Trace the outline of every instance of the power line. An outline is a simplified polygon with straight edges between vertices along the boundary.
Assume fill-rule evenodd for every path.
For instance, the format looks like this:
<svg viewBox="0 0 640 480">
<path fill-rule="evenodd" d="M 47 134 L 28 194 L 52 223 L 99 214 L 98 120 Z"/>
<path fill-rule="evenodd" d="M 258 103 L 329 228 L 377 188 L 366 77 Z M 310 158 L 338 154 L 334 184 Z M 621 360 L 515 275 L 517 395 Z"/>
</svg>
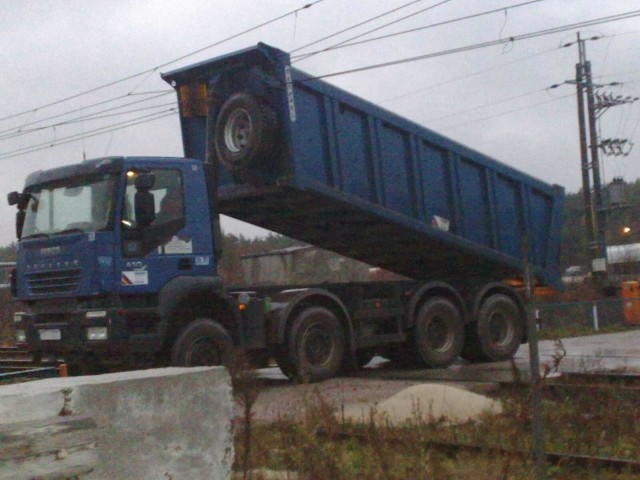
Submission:
<svg viewBox="0 0 640 480">
<path fill-rule="evenodd" d="M 0 122 L 31 113 L 34 113 L 45 108 L 51 107 L 87 94 L 95 92 L 149 73 L 155 72 L 160 69 L 185 59 L 214 47 L 256 30 L 263 27 L 318 4 L 325 0 L 315 0 L 303 6 L 273 18 L 255 26 L 247 29 L 201 48 L 154 67 L 99 86 L 40 106 L 0 118 Z"/>
<path fill-rule="evenodd" d="M 450 2 L 452 0 L 443 0 L 439 2 L 400 18 L 379 26 L 333 45 L 324 49 L 297 56 L 297 59 L 291 62 L 292 63 L 305 60 L 320 53 L 337 48 L 341 48 L 343 44 L 364 36 L 387 27 L 396 23 L 400 22 L 424 12 L 431 10 L 437 7 Z M 534 0 L 538 2 L 543 0 Z"/>
<path fill-rule="evenodd" d="M 440 130 L 446 130 L 463 126 L 481 121 L 498 117 L 509 114 L 543 105 L 557 101 L 563 99 L 574 97 L 574 94 L 568 94 L 563 96 L 558 97 L 541 102 L 524 106 L 496 114 L 483 117 L 469 121 L 440 128 Z"/>
<path fill-rule="evenodd" d="M 547 90 L 546 88 L 544 89 L 539 89 L 531 91 L 521 94 L 498 100 L 485 104 L 459 111 L 454 112 L 438 117 L 425 120 L 425 122 L 431 122 L 436 121 L 466 113 L 467 113 L 485 108 L 492 107 L 496 105 L 517 99 L 534 94 L 543 92 Z"/>
<path fill-rule="evenodd" d="M 101 115 L 97 114 L 84 116 L 85 117 L 79 117 L 55 124 L 35 128 L 23 131 L 18 135 L 0 137 L 0 140 L 4 140 L 20 136 L 45 130 L 51 128 L 72 125 L 81 122 L 97 120 L 135 113 L 171 106 L 177 103 L 174 101 L 172 102 L 129 110 L 109 114 Z"/>
<path fill-rule="evenodd" d="M 355 42 L 350 41 L 372 32 L 373 30 L 369 31 L 340 43 L 323 49 L 292 57 L 293 58 L 304 57 L 299 60 L 303 60 L 313 55 L 325 52 L 363 44 L 371 42 L 385 39 L 432 28 L 462 21 L 478 17 L 521 7 L 540 2 L 545 0 L 531 0 L 526 2 L 507 6 L 502 8 L 490 10 L 474 14 L 456 18 L 402 31 L 392 33 L 385 35 L 370 38 Z"/>
<path fill-rule="evenodd" d="M 21 148 L 0 154 L 0 160 L 15 157 L 56 146 L 84 139 L 119 130 L 157 119 L 172 115 L 178 111 L 175 107 L 160 112 L 156 112 L 125 121 L 105 126 L 85 132 L 64 137 L 50 141 Z"/>
<path fill-rule="evenodd" d="M 592 26 L 610 22 L 628 19 L 640 16 L 640 10 L 636 10 L 627 13 L 605 17 L 587 21 L 541 30 L 507 38 L 474 44 L 447 50 L 440 51 L 427 54 L 355 68 L 316 76 L 307 78 L 298 82 L 305 82 L 342 75 L 356 73 L 386 67 L 454 54 L 508 43 L 512 43 L 516 41 L 530 39 L 584 27 Z"/>
<path fill-rule="evenodd" d="M 521 62 L 558 50 L 558 48 L 554 48 L 516 59 L 512 61 L 472 72 L 468 74 L 450 79 L 415 90 L 410 91 L 394 97 L 383 100 L 379 103 L 387 103 L 435 88 L 473 77 L 487 72 L 506 67 L 507 66 Z"/>
<path fill-rule="evenodd" d="M 308 47 L 319 43 L 323 41 L 359 27 L 383 17 L 391 14 L 415 4 L 420 2 L 424 0 L 412 0 L 412 1 L 378 15 L 365 20 L 357 24 L 353 25 L 349 27 L 333 33 L 299 47 L 290 51 L 289 53 L 293 53 L 301 50 Z"/>
<path fill-rule="evenodd" d="M 24 129 L 24 127 L 41 123 L 46 119 L 43 119 L 25 124 L 17 128 L 8 129 L 0 131 L 0 140 L 4 140 L 21 136 L 47 129 L 74 123 L 84 120 L 92 120 L 95 118 L 105 118 L 96 115 L 116 110 L 129 106 L 147 102 L 165 96 L 169 93 L 175 93 L 171 90 L 164 93 L 156 95 L 152 97 L 123 104 L 108 108 L 60 122 L 32 128 L 28 129 Z M 46 118 L 49 119 L 56 118 L 67 115 L 74 112 L 83 111 L 91 107 L 86 107 L 62 114 L 56 115 Z M 142 109 L 128 111 L 129 113 L 151 108 L 158 108 L 157 107 L 146 107 Z M 121 115 L 128 112 L 119 112 L 112 115 Z M 164 104 L 161 106 L 166 106 L 170 104 Z M 7 131 L 12 133 L 5 134 Z M 106 102 L 99 102 L 101 104 Z M 118 98 L 120 99 L 126 96 Z"/>
</svg>

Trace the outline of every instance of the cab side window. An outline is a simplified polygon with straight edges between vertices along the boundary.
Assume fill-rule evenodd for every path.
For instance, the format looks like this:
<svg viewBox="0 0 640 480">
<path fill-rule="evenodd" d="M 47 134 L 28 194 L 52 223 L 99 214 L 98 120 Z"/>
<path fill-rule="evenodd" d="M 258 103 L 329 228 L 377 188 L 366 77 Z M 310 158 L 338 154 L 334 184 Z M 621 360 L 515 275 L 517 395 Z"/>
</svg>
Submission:
<svg viewBox="0 0 640 480">
<path fill-rule="evenodd" d="M 138 227 L 134 208 L 136 191 L 135 184 L 136 172 L 128 172 L 124 199 L 123 203 L 122 222 L 124 237 L 130 240 L 124 244 L 125 255 L 134 256 L 144 255 L 150 251 L 166 243 L 186 225 L 184 205 L 184 188 L 182 176 L 179 170 L 169 169 L 154 169 L 148 172 L 155 176 L 154 186 L 148 191 L 153 195 L 154 200 L 155 220 L 147 227 L 141 231 Z"/>
</svg>

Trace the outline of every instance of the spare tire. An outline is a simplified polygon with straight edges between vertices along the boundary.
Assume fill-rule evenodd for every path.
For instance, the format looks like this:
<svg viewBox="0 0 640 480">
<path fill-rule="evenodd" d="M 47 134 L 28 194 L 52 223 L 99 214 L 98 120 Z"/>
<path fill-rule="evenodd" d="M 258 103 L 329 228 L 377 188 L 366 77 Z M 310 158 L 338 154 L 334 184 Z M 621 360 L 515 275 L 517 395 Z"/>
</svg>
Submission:
<svg viewBox="0 0 640 480">
<path fill-rule="evenodd" d="M 218 160 L 232 173 L 244 173 L 257 166 L 256 161 L 273 154 L 277 129 L 276 113 L 261 100 L 248 93 L 241 92 L 231 95 L 223 104 L 217 118 L 215 129 L 215 148 Z"/>
</svg>

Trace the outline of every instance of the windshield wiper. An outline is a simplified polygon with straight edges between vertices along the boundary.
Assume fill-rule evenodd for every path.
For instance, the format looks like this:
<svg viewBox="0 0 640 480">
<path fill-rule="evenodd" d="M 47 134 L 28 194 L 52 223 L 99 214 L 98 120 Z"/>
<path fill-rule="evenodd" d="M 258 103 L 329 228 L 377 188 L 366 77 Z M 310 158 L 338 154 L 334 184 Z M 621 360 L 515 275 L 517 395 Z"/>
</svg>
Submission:
<svg viewBox="0 0 640 480">
<path fill-rule="evenodd" d="M 30 235 L 22 237 L 21 240 L 29 239 L 42 238 L 48 238 L 50 235 L 46 233 L 35 233 Z"/>
<path fill-rule="evenodd" d="M 68 234 L 75 233 L 84 233 L 86 232 L 82 229 L 75 227 L 74 228 L 70 228 L 63 230 L 54 233 L 54 235 Z"/>
</svg>

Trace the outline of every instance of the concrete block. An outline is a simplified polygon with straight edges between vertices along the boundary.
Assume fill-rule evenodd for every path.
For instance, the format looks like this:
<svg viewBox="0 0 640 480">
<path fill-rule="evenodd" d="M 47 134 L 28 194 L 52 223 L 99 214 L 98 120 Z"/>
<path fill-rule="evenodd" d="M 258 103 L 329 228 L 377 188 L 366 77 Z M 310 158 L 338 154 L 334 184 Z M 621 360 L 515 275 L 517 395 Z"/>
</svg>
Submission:
<svg viewBox="0 0 640 480">
<path fill-rule="evenodd" d="M 85 415 L 94 418 L 98 428 L 97 440 L 99 461 L 97 469 L 85 478 L 94 480 L 199 479 L 229 479 L 233 460 L 233 449 L 231 423 L 233 412 L 233 401 L 229 375 L 224 367 L 198 367 L 188 369 L 170 368 L 81 377 L 57 378 L 0 387 L 0 422 L 5 424 L 46 419 L 61 414 Z"/>
</svg>

